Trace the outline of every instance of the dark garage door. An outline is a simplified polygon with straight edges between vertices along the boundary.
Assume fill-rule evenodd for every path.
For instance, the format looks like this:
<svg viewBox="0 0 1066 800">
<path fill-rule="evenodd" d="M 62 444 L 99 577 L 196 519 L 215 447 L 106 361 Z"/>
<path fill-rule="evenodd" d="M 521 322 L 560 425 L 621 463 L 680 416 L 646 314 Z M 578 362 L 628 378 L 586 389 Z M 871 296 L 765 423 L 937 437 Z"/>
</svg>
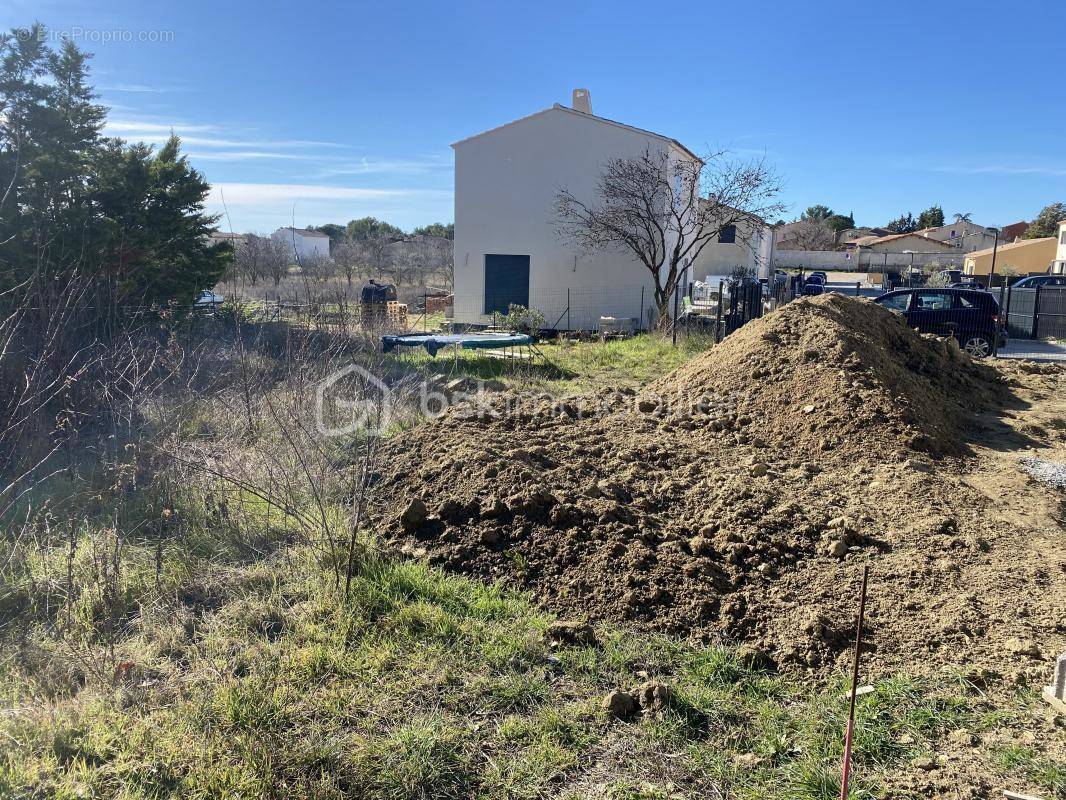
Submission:
<svg viewBox="0 0 1066 800">
<path fill-rule="evenodd" d="M 529 273 L 530 255 L 515 255 L 485 254 L 485 279 L 484 314 L 498 312 L 506 314 L 510 305 L 515 304 L 529 307 Z"/>
</svg>

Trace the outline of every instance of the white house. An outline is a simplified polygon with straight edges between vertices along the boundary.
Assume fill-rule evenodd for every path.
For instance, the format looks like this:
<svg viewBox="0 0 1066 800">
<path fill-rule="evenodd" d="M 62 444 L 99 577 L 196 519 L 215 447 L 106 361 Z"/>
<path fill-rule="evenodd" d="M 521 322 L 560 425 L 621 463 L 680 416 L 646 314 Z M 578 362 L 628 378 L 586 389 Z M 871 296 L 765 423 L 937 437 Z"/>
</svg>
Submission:
<svg viewBox="0 0 1066 800">
<path fill-rule="evenodd" d="M 1066 219 L 1058 223 L 1057 238 L 1057 248 L 1054 262 L 1051 266 L 1050 272 L 1054 274 L 1066 274 Z"/>
<path fill-rule="evenodd" d="M 686 277 L 686 282 L 694 280 L 705 280 L 709 283 L 716 283 L 715 276 L 727 276 L 741 268 L 761 278 L 768 278 L 773 250 L 773 229 L 761 219 L 757 222 L 746 222 L 739 225 L 726 225 L 711 240 L 696 257 Z"/>
<path fill-rule="evenodd" d="M 455 154 L 454 319 L 459 322 L 490 323 L 494 311 L 505 312 L 511 303 L 537 308 L 544 314 L 547 326 L 593 329 L 601 316 L 647 318 L 653 304 L 653 276 L 634 256 L 620 251 L 586 254 L 558 237 L 553 207 L 557 192 L 564 187 L 585 203 L 596 203 L 596 188 L 604 163 L 613 158 L 637 158 L 646 151 L 665 155 L 671 164 L 699 159 L 696 155 L 672 138 L 593 115 L 587 90 L 574 91 L 573 107 L 555 106 L 452 144 Z"/>
<path fill-rule="evenodd" d="M 327 234 L 312 230 L 283 227 L 273 233 L 272 238 L 283 242 L 291 248 L 293 260 L 297 262 L 322 258 L 328 258 L 330 254 L 330 242 Z"/>
</svg>

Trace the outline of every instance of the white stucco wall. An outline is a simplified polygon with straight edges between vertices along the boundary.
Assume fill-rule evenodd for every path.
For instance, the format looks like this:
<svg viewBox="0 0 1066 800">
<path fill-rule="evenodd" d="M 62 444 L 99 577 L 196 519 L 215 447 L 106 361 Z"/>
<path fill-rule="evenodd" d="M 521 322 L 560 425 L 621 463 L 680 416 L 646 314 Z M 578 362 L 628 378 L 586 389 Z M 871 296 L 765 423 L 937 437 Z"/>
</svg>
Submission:
<svg viewBox="0 0 1066 800">
<path fill-rule="evenodd" d="M 557 191 L 566 188 L 583 201 L 595 203 L 597 180 L 608 158 L 639 156 L 646 148 L 670 152 L 672 158 L 690 157 L 659 137 L 604 122 L 556 107 L 453 145 L 455 152 L 455 291 L 454 318 L 461 322 L 489 322 L 492 318 L 483 314 L 485 254 L 529 255 L 530 259 L 530 305 L 543 311 L 548 326 L 566 327 L 567 294 L 570 290 L 570 328 L 594 328 L 600 316 L 637 317 L 641 312 L 641 289 L 645 314 L 653 304 L 653 282 L 647 269 L 632 256 L 620 251 L 590 255 L 579 251 L 558 237 L 552 208 Z"/>
<path fill-rule="evenodd" d="M 329 247 L 330 242 L 328 236 L 305 236 L 298 230 L 294 232 L 288 228 L 282 228 L 272 233 L 272 238 L 282 241 L 293 249 L 294 260 L 305 260 L 315 258 L 327 258 L 330 252 Z"/>
<path fill-rule="evenodd" d="M 731 274 L 736 267 L 741 266 L 753 271 L 759 278 L 765 278 L 769 275 L 772 235 L 772 229 L 766 225 L 757 227 L 753 230 L 747 226 L 738 226 L 735 244 L 719 243 L 716 238 L 706 245 L 694 262 L 687 280 L 703 280 L 711 276 L 722 276 Z"/>
</svg>

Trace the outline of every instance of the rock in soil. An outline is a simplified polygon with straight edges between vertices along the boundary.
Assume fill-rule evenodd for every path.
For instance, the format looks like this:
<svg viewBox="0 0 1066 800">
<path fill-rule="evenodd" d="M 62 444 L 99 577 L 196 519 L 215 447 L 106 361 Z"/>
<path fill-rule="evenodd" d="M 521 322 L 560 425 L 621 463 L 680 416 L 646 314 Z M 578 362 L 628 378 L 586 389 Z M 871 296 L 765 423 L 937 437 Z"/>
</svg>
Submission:
<svg viewBox="0 0 1066 800">
<path fill-rule="evenodd" d="M 625 691 L 616 689 L 610 692 L 604 697 L 602 705 L 605 710 L 613 716 L 621 718 L 629 717 L 637 710 L 638 704 L 637 699 L 631 694 Z"/>
</svg>

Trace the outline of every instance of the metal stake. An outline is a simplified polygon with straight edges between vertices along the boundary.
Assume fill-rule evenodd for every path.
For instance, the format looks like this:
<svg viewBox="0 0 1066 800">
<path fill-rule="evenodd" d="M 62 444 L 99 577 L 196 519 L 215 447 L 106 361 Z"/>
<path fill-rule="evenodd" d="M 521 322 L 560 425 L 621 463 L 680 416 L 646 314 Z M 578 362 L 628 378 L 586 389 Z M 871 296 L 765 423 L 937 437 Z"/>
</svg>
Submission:
<svg viewBox="0 0 1066 800">
<path fill-rule="evenodd" d="M 849 706 L 849 713 L 846 731 L 840 800 L 847 800 L 850 772 L 850 766 L 855 718 L 856 693 L 858 682 L 861 642 L 863 631 L 864 617 L 869 571 L 869 566 L 864 564 L 856 631 L 855 644 Z"/>
</svg>

